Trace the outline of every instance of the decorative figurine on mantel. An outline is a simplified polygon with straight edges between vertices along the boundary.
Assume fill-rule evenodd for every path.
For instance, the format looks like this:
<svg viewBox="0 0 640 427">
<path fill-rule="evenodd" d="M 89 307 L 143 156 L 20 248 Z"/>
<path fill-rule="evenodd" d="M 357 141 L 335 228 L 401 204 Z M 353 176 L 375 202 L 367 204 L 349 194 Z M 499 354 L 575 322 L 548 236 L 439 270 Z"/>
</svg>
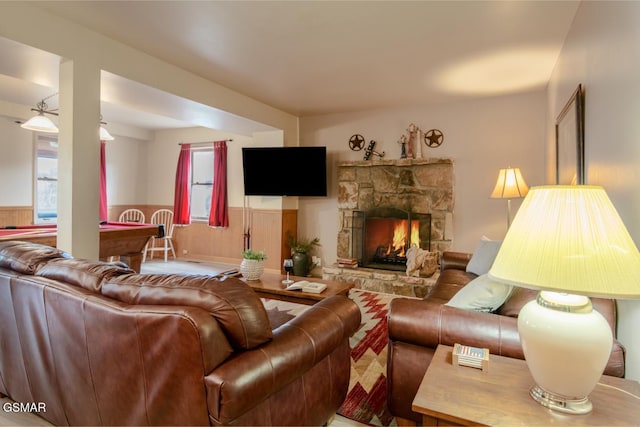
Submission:
<svg viewBox="0 0 640 427">
<path fill-rule="evenodd" d="M 414 124 L 412 122 L 409 126 L 408 131 L 410 136 L 409 138 L 411 142 L 410 145 L 413 147 L 415 143 L 415 154 L 411 157 L 418 159 L 422 158 L 421 138 L 420 137 L 421 129 Z"/>
<path fill-rule="evenodd" d="M 381 158 L 385 156 L 385 152 L 384 151 L 380 153 L 374 150 L 374 149 L 376 142 L 375 140 L 371 140 L 365 152 L 364 161 L 369 160 L 372 154 L 377 156 Z"/>
<path fill-rule="evenodd" d="M 407 158 L 406 148 L 407 140 L 406 136 L 403 134 L 397 142 L 401 145 L 401 157 L 399 158 L 403 159 Z"/>
<path fill-rule="evenodd" d="M 398 141 L 402 146 L 401 158 L 421 159 L 423 157 L 422 146 L 423 141 L 429 148 L 436 148 L 441 145 L 444 139 L 443 133 L 437 129 L 430 129 L 429 131 L 425 132 L 413 123 L 411 123 L 407 129 L 408 135 L 403 134 Z"/>
<path fill-rule="evenodd" d="M 409 135 L 407 143 L 407 157 L 412 159 L 414 156 L 413 152 L 414 148 L 415 141 L 414 136 L 414 132 L 411 127 L 415 127 L 415 125 L 411 124 L 407 130 L 409 133 Z"/>
</svg>

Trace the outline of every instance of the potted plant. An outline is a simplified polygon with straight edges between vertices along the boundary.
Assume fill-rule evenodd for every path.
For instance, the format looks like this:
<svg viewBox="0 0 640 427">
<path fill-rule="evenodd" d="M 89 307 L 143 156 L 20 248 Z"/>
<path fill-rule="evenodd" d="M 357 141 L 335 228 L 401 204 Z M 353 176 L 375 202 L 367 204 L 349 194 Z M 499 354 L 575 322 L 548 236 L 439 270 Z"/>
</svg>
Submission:
<svg viewBox="0 0 640 427">
<path fill-rule="evenodd" d="M 293 273 L 297 276 L 308 276 L 312 266 L 312 258 L 311 253 L 315 248 L 320 245 L 318 236 L 312 239 L 306 238 L 296 238 L 291 233 L 287 233 L 287 243 L 291 250 L 293 262 Z"/>
<path fill-rule="evenodd" d="M 252 249 L 242 250 L 243 259 L 240 265 L 240 272 L 246 280 L 258 280 L 264 271 L 264 261 L 267 257 L 264 251 L 256 251 Z"/>
</svg>

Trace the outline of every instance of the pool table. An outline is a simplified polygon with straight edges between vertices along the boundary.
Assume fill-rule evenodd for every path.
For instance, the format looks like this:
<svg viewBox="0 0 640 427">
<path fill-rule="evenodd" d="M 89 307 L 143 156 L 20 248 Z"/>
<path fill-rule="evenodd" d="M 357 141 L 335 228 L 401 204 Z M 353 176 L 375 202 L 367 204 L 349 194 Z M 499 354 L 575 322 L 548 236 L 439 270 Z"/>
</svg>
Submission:
<svg viewBox="0 0 640 427">
<path fill-rule="evenodd" d="M 147 242 L 152 236 L 161 237 L 164 233 L 163 225 L 134 223 L 106 222 L 100 224 L 100 243 L 99 256 L 102 260 L 112 256 L 118 256 L 134 270 L 140 272 L 142 257 L 142 252 Z M 15 240 L 29 241 L 55 247 L 57 243 L 57 231 L 55 223 L 50 225 L 32 225 L 0 228 L 0 241 Z"/>
</svg>

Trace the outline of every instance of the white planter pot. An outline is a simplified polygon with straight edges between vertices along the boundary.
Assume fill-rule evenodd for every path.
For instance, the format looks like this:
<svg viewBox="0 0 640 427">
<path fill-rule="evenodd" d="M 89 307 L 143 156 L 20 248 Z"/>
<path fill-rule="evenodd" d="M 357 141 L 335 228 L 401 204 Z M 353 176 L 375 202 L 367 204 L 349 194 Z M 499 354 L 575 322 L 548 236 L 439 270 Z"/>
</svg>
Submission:
<svg viewBox="0 0 640 427">
<path fill-rule="evenodd" d="M 240 265 L 240 272 L 246 280 L 258 280 L 263 273 L 264 269 L 264 260 L 243 259 Z"/>
</svg>

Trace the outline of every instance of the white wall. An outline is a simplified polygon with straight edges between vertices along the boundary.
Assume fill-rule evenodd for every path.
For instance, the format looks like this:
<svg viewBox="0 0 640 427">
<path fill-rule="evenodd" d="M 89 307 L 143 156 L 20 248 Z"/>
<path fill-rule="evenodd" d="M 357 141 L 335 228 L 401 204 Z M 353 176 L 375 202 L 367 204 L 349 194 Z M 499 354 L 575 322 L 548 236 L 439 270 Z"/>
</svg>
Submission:
<svg viewBox="0 0 640 427">
<path fill-rule="evenodd" d="M 241 147 L 252 142 L 251 138 L 200 127 L 189 128 L 157 131 L 153 142 L 149 145 L 147 164 L 147 176 L 148 188 L 145 203 L 152 205 L 173 205 L 174 199 L 175 176 L 180 147 L 179 143 L 211 142 L 220 140 L 233 139 L 233 141 L 227 143 L 228 157 L 228 198 L 229 206 L 243 206 Z"/>
<path fill-rule="evenodd" d="M 0 180 L 3 184 L 3 189 L 0 193 L 0 206 L 31 206 L 33 197 L 33 161 L 34 151 L 33 144 L 34 132 L 23 129 L 11 119 L 0 115 Z M 149 142 L 126 137 L 115 134 L 115 140 L 106 142 L 108 205 L 135 204 L 141 204 L 145 203 L 147 191 L 147 170 L 146 161 Z"/>
<path fill-rule="evenodd" d="M 33 144 L 34 132 L 23 129 L 11 119 L 0 116 L 0 180 L 3 184 L 3 190 L 0 194 L 0 206 L 31 206 L 33 197 Z M 144 203 L 147 191 L 146 186 L 146 173 L 147 141 L 139 140 L 116 135 L 114 141 L 108 141 L 106 147 L 108 203 L 111 205 Z"/>
<path fill-rule="evenodd" d="M 327 146 L 329 169 L 328 198 L 300 198 L 299 235 L 320 237 L 322 246 L 318 252 L 322 257 L 324 265 L 334 263 L 337 257 L 338 209 L 337 205 L 336 162 L 348 160 L 362 160 L 365 151 L 350 151 L 348 144 L 349 137 L 357 133 L 363 135 L 367 141 L 377 140 L 376 151 L 385 152 L 385 159 L 396 159 L 400 157 L 400 146 L 397 142 L 410 124 L 414 123 L 425 131 L 436 127 L 444 133 L 444 143 L 434 150 L 423 145 L 423 157 L 450 157 L 454 160 L 455 182 L 455 196 L 453 249 L 472 252 L 482 234 L 497 240 L 503 238 L 506 231 L 506 200 L 489 199 L 501 167 L 520 167 L 528 185 L 544 184 L 545 104 L 545 92 L 539 92 L 443 105 L 329 115 L 301 118 L 300 145 Z M 513 214 L 521 202 L 516 199 L 513 204 Z"/>
<path fill-rule="evenodd" d="M 148 166 L 146 160 L 151 142 L 126 137 L 114 134 L 114 141 L 106 141 L 105 154 L 107 161 L 106 171 L 107 181 L 107 199 L 108 205 L 127 205 L 144 204 L 148 193 L 147 174 Z"/>
<path fill-rule="evenodd" d="M 23 129 L 10 119 L 0 116 L 0 181 L 2 185 L 2 191 L 0 191 L 0 206 L 32 206 L 33 192 L 33 132 Z"/>
<path fill-rule="evenodd" d="M 595 1 L 581 4 L 553 73 L 548 92 L 549 112 L 548 116 L 547 163 L 548 178 L 553 176 L 555 153 L 553 149 L 552 130 L 556 117 L 579 82 L 585 86 L 585 154 L 587 183 L 603 186 L 620 214 L 636 244 L 640 243 L 640 149 L 640 54 L 640 2 L 603 2 Z M 627 349 L 627 378 L 640 380 L 640 336 L 637 331 L 640 321 L 640 301 L 619 301 L 618 338 Z"/>
<path fill-rule="evenodd" d="M 187 143 L 210 142 L 221 140 L 232 139 L 227 145 L 227 166 L 228 202 L 230 207 L 241 207 L 245 205 L 244 194 L 242 160 L 242 146 L 282 146 L 284 135 L 282 131 L 259 132 L 250 137 L 199 127 L 158 131 L 155 134 L 154 141 L 147 145 L 146 176 L 146 197 L 138 199 L 137 203 L 144 203 L 152 205 L 173 205 L 174 199 L 175 175 L 180 148 L 179 143 Z M 247 203 L 247 207 L 267 209 L 281 209 L 283 204 L 283 197 L 250 197 Z M 265 165 L 265 173 L 268 173 L 268 165 Z"/>
<path fill-rule="evenodd" d="M 259 132 L 250 137 L 198 127 L 158 131 L 153 133 L 150 141 L 133 138 L 113 133 L 115 140 L 106 142 L 108 205 L 144 204 L 155 205 L 172 205 L 174 201 L 175 174 L 180 147 L 177 143 L 184 142 L 194 143 L 228 139 L 233 139 L 228 145 L 228 186 L 229 207 L 242 207 L 245 202 L 244 195 L 241 147 L 246 146 L 283 146 L 283 131 Z M 0 206 L 31 206 L 33 194 L 33 132 L 22 129 L 9 118 L 0 115 L 0 181 L 4 183 L 0 196 Z M 252 208 L 271 209 L 287 208 L 281 197 L 251 197 L 247 204 Z"/>
</svg>

